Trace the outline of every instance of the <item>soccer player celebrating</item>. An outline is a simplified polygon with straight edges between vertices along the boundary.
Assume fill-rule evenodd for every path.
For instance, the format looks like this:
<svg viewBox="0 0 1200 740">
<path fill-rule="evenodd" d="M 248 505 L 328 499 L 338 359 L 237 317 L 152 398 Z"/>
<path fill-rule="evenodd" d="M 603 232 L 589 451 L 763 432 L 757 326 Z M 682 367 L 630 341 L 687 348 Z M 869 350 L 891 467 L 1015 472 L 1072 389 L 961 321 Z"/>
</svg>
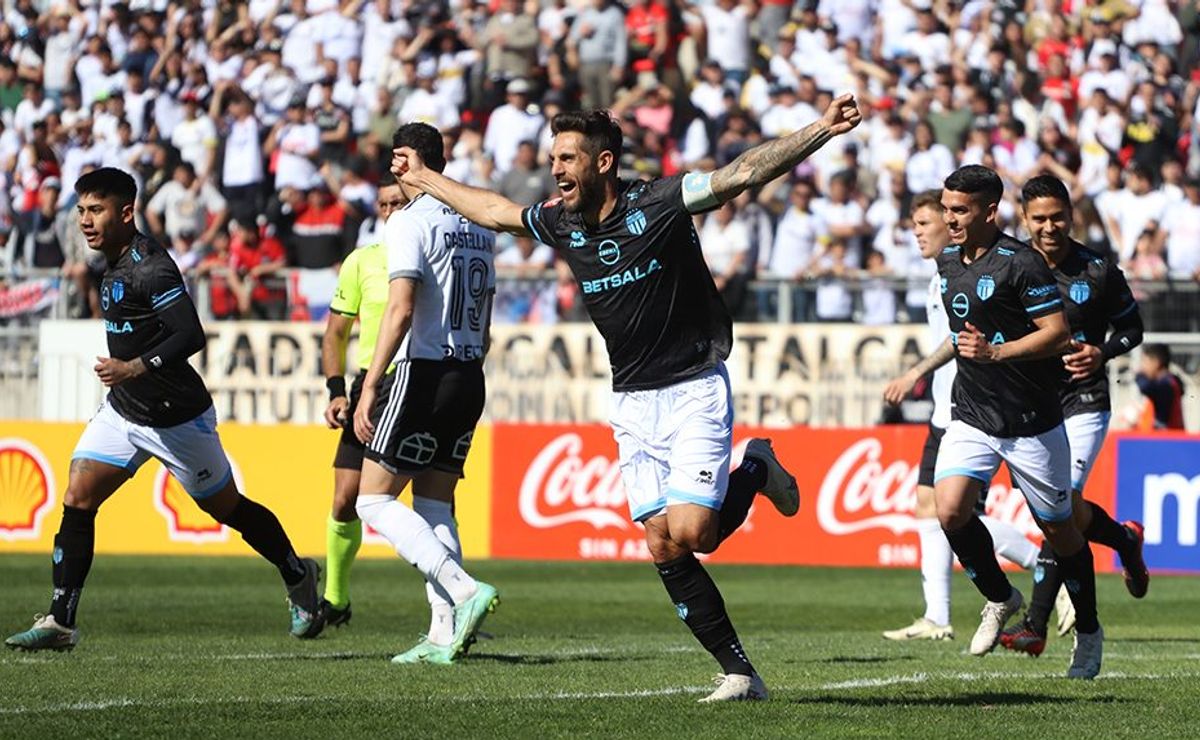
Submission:
<svg viewBox="0 0 1200 740">
<path fill-rule="evenodd" d="M 354 433 L 352 419 L 358 404 L 367 370 L 370 366 L 388 294 L 387 253 L 382 243 L 374 243 L 355 250 L 342 262 L 322 344 L 322 364 L 330 399 L 323 416 L 328 428 L 342 430 L 334 459 L 334 499 L 326 529 L 327 573 L 322 608 L 327 626 L 339 627 L 350 621 L 349 572 L 362 542 L 362 526 L 355 509 L 365 446 Z M 388 180 L 380 184 L 377 196 L 377 219 L 384 225 L 391 213 L 407 203 L 398 182 Z M 347 397 L 345 377 L 347 347 L 356 317 L 359 321 L 359 339 L 356 358 L 359 371 L 352 383 Z M 388 372 L 385 381 L 393 376 Z"/>
<path fill-rule="evenodd" d="M 101 168 L 80 177 L 76 185 L 80 229 L 89 247 L 102 253 L 107 261 L 101 284 L 101 304 L 110 357 L 99 358 L 95 371 L 110 393 L 85 429 L 72 456 L 62 520 L 53 551 L 53 594 L 49 612 L 28 630 L 7 638 L 8 647 L 27 650 L 68 650 L 77 645 L 76 610 L 93 558 L 96 514 L 101 505 L 151 457 L 160 460 L 202 509 L 220 523 L 239 531 L 249 546 L 277 567 L 286 584 L 291 614 L 291 634 L 302 639 L 316 637 L 323 627 L 316 588 L 320 569 L 313 560 L 299 558 L 274 514 L 239 493 L 216 430 L 216 416 L 209 393 L 187 358 L 205 347 L 204 331 L 174 261 L 159 244 L 137 231 L 134 220 L 136 185 L 131 175 L 114 168 Z"/>
<path fill-rule="evenodd" d="M 1106 435 L 1111 409 L 1108 379 L 1103 367 L 1108 360 L 1126 353 L 1142 342 L 1143 326 L 1136 300 L 1118 266 L 1071 239 L 1072 211 L 1069 193 L 1061 181 L 1045 174 L 1028 180 L 1022 190 L 1024 216 L 1033 247 L 1044 257 L 1057 282 L 1072 336 L 1070 351 L 1062 360 L 1071 379 L 1062 389 L 1061 399 L 1072 464 L 1071 485 L 1074 523 L 1087 539 L 1107 546 L 1120 554 L 1127 589 L 1135 599 L 1145 597 L 1150 577 L 1142 557 L 1142 525 L 1134 521 L 1118 524 L 1102 507 L 1083 498 L 1082 491 Z M 1051 547 L 1044 545 L 1037 564 L 1042 578 L 1035 580 L 1032 601 L 1023 621 L 1005 630 L 1000 639 L 1004 647 L 1037 656 L 1045 649 L 1049 604 L 1063 579 Z"/>
<path fill-rule="evenodd" d="M 951 392 L 956 372 L 952 345 L 943 344 L 950 331 L 941 294 L 941 278 L 936 273 L 931 279 L 926 301 L 927 317 L 930 332 L 938 351 L 924 359 L 907 372 L 889 383 L 884 394 L 887 403 L 898 405 L 911 391 L 919 379 L 933 371 L 932 392 L 934 407 L 920 463 L 914 516 L 920 543 L 922 586 L 926 607 L 924 615 L 909 626 L 884 632 L 883 636 L 889 640 L 954 639 L 954 630 L 950 623 L 950 585 L 954 555 L 937 519 L 934 497 L 934 472 L 940 443 L 951 420 Z M 923 259 L 936 260 L 950 241 L 948 231 L 942 215 L 941 190 L 919 193 L 912 201 L 913 232 Z M 981 496 L 977 512 L 992 536 L 996 554 L 1026 569 L 1034 568 L 1039 551 L 1021 532 L 1011 525 L 983 514 L 982 506 L 985 496 Z"/>
<path fill-rule="evenodd" d="M 935 470 L 935 497 L 939 520 L 959 561 L 987 602 L 969 649 L 972 654 L 983 656 L 993 649 L 1005 624 L 1023 605 L 1023 596 L 1012 587 L 995 557 L 991 535 L 973 511 L 981 490 L 1004 460 L 1055 554 L 1076 611 L 1076 637 L 1068 678 L 1094 678 L 1100 669 L 1104 636 L 1096 612 L 1094 565 L 1089 547 L 1072 519 L 1070 451 L 1059 394 L 1064 377 L 1061 355 L 1070 338 L 1056 281 L 1039 253 L 1000 231 L 996 217 L 1004 186 L 996 172 L 976 164 L 959 168 L 945 180 L 942 198 L 943 214 L 953 246 L 945 248 L 937 261 L 951 334 L 948 339 L 957 353 L 958 372 L 953 389 L 953 418 L 941 443 Z"/>
<path fill-rule="evenodd" d="M 389 284 L 386 307 L 353 422 L 358 438 L 367 444 L 356 506 L 358 516 L 386 539 L 425 576 L 433 610 L 432 626 L 425 640 L 392 660 L 397 663 L 451 663 L 467 651 L 481 623 L 499 600 L 494 586 L 473 579 L 461 566 L 461 551 L 453 511 L 453 498 L 484 403 L 483 359 L 486 349 L 495 279 L 493 263 L 495 234 L 469 222 L 441 201 L 409 183 L 400 184 L 407 205 L 390 216 L 385 228 Z M 408 123 L 395 131 L 394 148 L 408 147 L 438 172 L 445 167 L 442 136 L 436 129 L 424 123 Z M 394 360 L 396 377 L 386 395 L 378 389 L 388 367 Z M 412 481 L 414 509 L 407 508 L 396 496 Z"/>
<path fill-rule="evenodd" d="M 437 197 L 483 227 L 531 236 L 555 248 L 572 269 L 590 315 L 606 342 L 613 373 L 612 423 L 632 518 L 644 525 L 648 548 L 679 616 L 722 667 L 718 687 L 701 702 L 766 699 L 769 692 L 744 652 L 720 593 L 694 554 L 711 552 L 743 523 L 756 493 L 762 491 L 782 514 L 792 516 L 800 502 L 794 478 L 779 464 L 767 440 L 752 439 L 739 469 L 729 472 L 732 438 L 732 399 L 724 363 L 732 343 L 731 321 L 704 261 L 692 217 L 786 173 L 836 135 L 850 131 L 862 119 L 850 94 L 834 99 L 822 118 L 796 133 L 750 149 L 727 166 L 711 173 L 694 173 L 644 182 L 618 179 L 622 140 L 620 128 L 606 111 L 562 113 L 553 120 L 551 166 L 561 196 L 526 208 L 488 191 L 468 187 L 440 175 L 423 154 L 406 148 L 396 151 L 401 181 Z"/>
</svg>

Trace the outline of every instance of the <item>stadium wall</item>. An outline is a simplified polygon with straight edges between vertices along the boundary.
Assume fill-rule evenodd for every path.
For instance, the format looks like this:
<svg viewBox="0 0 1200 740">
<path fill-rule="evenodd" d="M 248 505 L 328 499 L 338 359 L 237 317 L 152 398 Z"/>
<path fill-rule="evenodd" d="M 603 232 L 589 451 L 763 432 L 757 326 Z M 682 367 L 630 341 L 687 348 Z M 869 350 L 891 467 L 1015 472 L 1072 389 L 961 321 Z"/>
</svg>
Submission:
<svg viewBox="0 0 1200 740">
<path fill-rule="evenodd" d="M 456 507 L 467 558 L 583 560 L 648 560 L 639 527 L 629 522 L 610 430 L 601 425 L 523 425 L 483 424 L 476 437 Z M 768 505 L 756 504 L 745 526 L 712 557 L 714 562 L 807 565 L 914 567 L 918 562 L 918 543 L 911 514 L 923 428 L 913 424 L 859 429 L 735 429 L 735 463 L 749 437 L 769 433 L 778 451 L 798 474 L 802 498 L 801 512 L 795 519 L 781 519 Z M 1182 434 L 1145 435 L 1111 434 L 1089 483 L 1088 495 L 1121 518 L 1137 518 L 1146 523 L 1148 564 L 1155 570 L 1200 572 L 1197 522 L 1200 517 L 1200 439 Z M 334 432 L 313 426 L 222 424 L 220 430 L 244 491 L 275 510 L 301 552 L 320 556 L 331 495 Z M 83 426 L 77 423 L 0 423 L 0 552 L 49 552 L 59 520 L 70 454 Z M 251 554 L 239 537 L 205 517 L 158 462 L 151 461 L 108 503 L 98 521 L 97 552 L 137 554 Z M 988 512 L 1037 537 L 1024 500 L 1002 469 L 992 485 Z M 368 532 L 362 553 L 367 557 L 394 557 L 390 547 Z M 1113 555 L 1098 549 L 1097 565 L 1104 572 L 1120 568 Z"/>
</svg>

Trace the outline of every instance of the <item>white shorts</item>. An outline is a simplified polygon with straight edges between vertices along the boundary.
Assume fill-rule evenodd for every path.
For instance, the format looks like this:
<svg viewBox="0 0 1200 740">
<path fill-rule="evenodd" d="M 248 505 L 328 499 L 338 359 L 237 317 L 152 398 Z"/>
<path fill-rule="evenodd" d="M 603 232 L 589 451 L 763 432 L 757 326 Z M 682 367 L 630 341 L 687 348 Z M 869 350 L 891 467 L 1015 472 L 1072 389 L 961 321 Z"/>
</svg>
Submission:
<svg viewBox="0 0 1200 740">
<path fill-rule="evenodd" d="M 1082 492 L 1105 438 L 1109 424 L 1111 412 L 1088 412 L 1067 417 L 1064 422 L 1069 441 L 1072 463 L 1072 489 Z"/>
<path fill-rule="evenodd" d="M 126 469 L 131 476 L 151 457 L 157 458 L 171 472 L 193 499 L 204 499 L 220 491 L 231 479 L 232 471 L 216 431 L 216 415 L 213 406 L 191 421 L 173 427 L 157 428 L 135 424 L 121 416 L 106 399 L 81 436 L 71 459 L 87 459 Z"/>
<path fill-rule="evenodd" d="M 637 522 L 665 513 L 666 507 L 675 504 L 696 504 L 716 510 L 721 508 L 727 487 L 731 455 L 733 410 L 729 381 L 725 366 L 721 365 L 692 379 L 659 389 L 613 393 L 610 421 L 619 450 L 619 462 L 631 516 Z"/>
<path fill-rule="evenodd" d="M 1005 438 L 991 436 L 959 420 L 953 420 L 940 444 L 934 482 L 950 476 L 964 476 L 979 480 L 988 485 L 1002 460 L 1007 464 L 1014 483 L 1023 494 L 1031 511 L 1039 520 L 1054 522 L 1068 520 L 1072 511 L 1070 491 L 1071 465 L 1071 450 L 1065 429 L 1061 424 L 1037 436 Z"/>
</svg>

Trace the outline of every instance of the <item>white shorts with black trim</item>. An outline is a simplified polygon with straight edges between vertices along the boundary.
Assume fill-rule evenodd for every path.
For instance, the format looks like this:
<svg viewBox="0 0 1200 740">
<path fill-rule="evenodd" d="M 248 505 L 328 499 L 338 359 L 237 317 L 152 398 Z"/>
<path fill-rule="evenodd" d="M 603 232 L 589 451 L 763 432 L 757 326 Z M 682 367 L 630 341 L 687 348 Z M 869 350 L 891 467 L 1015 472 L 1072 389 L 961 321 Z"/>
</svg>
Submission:
<svg viewBox="0 0 1200 740">
<path fill-rule="evenodd" d="M 636 521 L 642 521 L 665 513 L 668 505 L 696 504 L 715 510 L 720 509 L 727 489 L 732 445 L 732 402 L 728 374 L 722 363 L 716 368 L 684 381 L 663 388 L 641 391 L 613 392 L 610 421 L 619 450 L 619 462 L 631 516 Z"/>
<path fill-rule="evenodd" d="M 136 424 L 122 417 L 106 399 L 95 416 L 91 419 L 80 438 L 71 459 L 87 459 L 126 469 L 131 477 L 151 457 L 158 459 L 175 477 L 193 499 L 203 499 L 215 494 L 227 485 L 233 474 L 216 430 L 217 422 L 215 409 L 211 406 L 203 413 L 190 421 L 171 427 L 156 428 Z"/>
<path fill-rule="evenodd" d="M 1078 414 L 1067 417 L 1064 422 L 1069 442 L 1072 464 L 1072 489 L 1082 492 L 1103 444 L 1108 429 L 1111 413 L 1098 411 Z"/>
<path fill-rule="evenodd" d="M 989 485 L 1001 461 L 1007 464 L 1014 483 L 1023 494 L 1031 511 L 1039 520 L 1053 522 L 1067 520 L 1071 515 L 1071 449 L 1063 424 L 1036 436 L 1005 438 L 992 436 L 959 420 L 953 420 L 941 442 L 936 465 L 935 482 L 951 476 L 964 476 L 982 481 L 985 486 Z"/>
</svg>

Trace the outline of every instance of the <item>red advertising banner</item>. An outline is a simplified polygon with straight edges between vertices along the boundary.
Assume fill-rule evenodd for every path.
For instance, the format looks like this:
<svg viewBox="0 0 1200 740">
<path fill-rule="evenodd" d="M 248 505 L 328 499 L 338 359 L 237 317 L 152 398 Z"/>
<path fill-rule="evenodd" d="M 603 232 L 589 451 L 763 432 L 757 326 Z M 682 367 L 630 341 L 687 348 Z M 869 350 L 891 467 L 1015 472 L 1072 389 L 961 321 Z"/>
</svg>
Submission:
<svg viewBox="0 0 1200 740">
<path fill-rule="evenodd" d="M 802 505 L 796 518 L 781 518 L 764 498 L 757 500 L 745 525 L 711 556 L 712 562 L 810 565 L 914 567 L 919 564 L 919 549 L 913 516 L 919 458 L 925 435 L 924 426 L 883 426 L 867 429 L 814 429 L 762 430 L 735 428 L 735 465 L 751 436 L 769 436 L 779 457 L 798 478 Z M 641 527 L 630 521 L 617 462 L 617 449 L 608 427 L 600 425 L 498 425 L 494 427 L 492 556 L 502 558 L 585 560 L 648 560 Z M 1013 524 L 1033 539 L 1040 537 L 1020 491 L 1014 490 L 1004 467 L 992 483 L 988 499 L 988 514 Z M 1088 483 L 1088 496 L 1113 512 L 1113 465 L 1107 444 Z M 1096 558 L 1101 570 L 1113 569 L 1107 558 Z"/>
</svg>

